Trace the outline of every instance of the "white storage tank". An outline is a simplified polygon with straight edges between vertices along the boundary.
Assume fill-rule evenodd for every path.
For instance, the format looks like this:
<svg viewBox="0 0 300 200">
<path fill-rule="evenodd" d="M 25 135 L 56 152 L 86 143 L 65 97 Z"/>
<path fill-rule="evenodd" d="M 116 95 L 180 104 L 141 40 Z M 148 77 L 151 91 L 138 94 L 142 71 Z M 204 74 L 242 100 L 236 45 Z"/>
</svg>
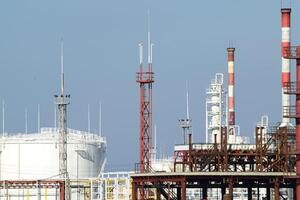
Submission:
<svg viewBox="0 0 300 200">
<path fill-rule="evenodd" d="M 0 180 L 37 179 L 55 179 L 59 178 L 59 156 L 58 133 L 58 129 L 52 128 L 42 128 L 41 133 L 27 134 L 8 134 L 2 138 L 0 138 Z M 101 137 L 95 134 L 69 129 L 68 128 L 67 145 L 68 158 L 67 162 L 68 170 L 70 179 L 83 178 L 88 178 L 97 177 L 104 168 L 106 157 L 106 141 L 104 137 Z"/>
</svg>

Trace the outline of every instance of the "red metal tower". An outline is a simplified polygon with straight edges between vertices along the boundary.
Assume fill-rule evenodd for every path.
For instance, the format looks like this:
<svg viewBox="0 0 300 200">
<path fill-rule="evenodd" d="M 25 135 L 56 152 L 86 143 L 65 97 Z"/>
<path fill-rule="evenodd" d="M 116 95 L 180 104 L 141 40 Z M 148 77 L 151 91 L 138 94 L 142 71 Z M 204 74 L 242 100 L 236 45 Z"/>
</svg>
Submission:
<svg viewBox="0 0 300 200">
<path fill-rule="evenodd" d="M 148 69 L 145 71 L 143 71 L 143 45 L 139 43 L 140 59 L 140 70 L 137 74 L 136 78 L 136 82 L 139 83 L 140 89 L 140 140 L 140 163 L 139 168 L 142 173 L 146 172 L 150 172 L 151 168 L 152 144 L 152 83 L 154 82 L 152 68 L 152 49 L 153 45 L 150 40 L 150 32 L 148 32 Z"/>
</svg>

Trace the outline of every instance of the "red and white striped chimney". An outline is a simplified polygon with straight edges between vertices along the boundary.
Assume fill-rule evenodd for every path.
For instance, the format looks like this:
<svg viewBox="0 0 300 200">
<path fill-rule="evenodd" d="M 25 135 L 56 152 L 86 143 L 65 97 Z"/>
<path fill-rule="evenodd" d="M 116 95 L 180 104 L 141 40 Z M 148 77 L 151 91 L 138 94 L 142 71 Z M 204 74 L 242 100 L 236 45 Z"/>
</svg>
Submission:
<svg viewBox="0 0 300 200">
<path fill-rule="evenodd" d="M 232 48 L 227 48 L 228 56 L 228 110 L 229 118 L 228 122 L 229 128 L 228 134 L 229 132 L 228 139 L 228 143 L 231 144 L 235 143 L 235 107 L 234 88 L 235 79 L 234 76 L 234 56 L 235 48 L 234 48 L 230 47 Z"/>
<path fill-rule="evenodd" d="M 286 59 L 283 57 L 284 49 L 284 48 L 289 47 L 290 47 L 291 42 L 290 41 L 290 34 L 291 36 L 290 29 L 291 13 L 291 9 L 289 8 L 282 8 L 281 11 L 281 29 L 282 33 L 281 48 L 282 71 L 281 76 L 282 96 L 282 121 L 281 126 L 287 126 L 291 123 L 289 118 L 284 118 L 283 115 L 283 111 L 284 107 L 289 107 L 290 105 L 290 95 L 288 94 L 284 94 L 284 89 L 283 91 L 284 84 L 290 82 L 290 59 Z"/>
</svg>

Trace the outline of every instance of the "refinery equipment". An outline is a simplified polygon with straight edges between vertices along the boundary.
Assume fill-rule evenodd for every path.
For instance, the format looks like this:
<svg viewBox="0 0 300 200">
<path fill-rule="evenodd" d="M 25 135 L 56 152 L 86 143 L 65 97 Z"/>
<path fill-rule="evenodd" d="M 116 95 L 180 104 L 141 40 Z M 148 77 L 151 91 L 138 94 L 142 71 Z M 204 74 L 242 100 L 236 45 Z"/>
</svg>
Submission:
<svg viewBox="0 0 300 200">
<path fill-rule="evenodd" d="M 197 195 L 197 199 L 211 199 L 236 200 L 241 199 L 256 200 L 272 199 L 276 200 L 285 199 L 300 199 L 300 158 L 299 154 L 300 150 L 300 60 L 300 46 L 291 47 L 290 34 L 290 8 L 281 8 L 282 34 L 281 53 L 282 63 L 282 78 L 281 82 L 282 88 L 282 121 L 271 126 L 267 116 L 263 116 L 261 120 L 255 127 L 255 143 L 251 144 L 242 140 L 235 122 L 234 81 L 234 56 L 235 48 L 231 47 L 227 49 L 228 59 L 228 106 L 225 105 L 225 93 L 222 76 L 217 76 L 210 86 L 207 93 L 206 116 L 206 143 L 193 143 L 191 133 L 187 144 L 179 144 L 174 146 L 174 172 L 151 172 L 137 171 L 132 176 L 132 200 L 147 199 L 154 194 L 159 199 L 185 200 L 190 198 L 186 195 L 192 190 Z M 290 59 L 296 60 L 296 82 L 291 82 Z M 291 104 L 291 95 L 295 95 L 296 105 Z M 291 119 L 295 119 L 296 129 L 291 122 Z M 228 120 L 226 120 L 226 106 L 228 110 Z"/>
<path fill-rule="evenodd" d="M 153 45 L 148 30 L 148 65 L 145 71 L 143 64 L 143 45 L 139 44 L 139 71 L 136 77 L 136 81 L 139 85 L 140 93 L 139 163 L 135 166 L 135 172 L 125 172 L 103 173 L 106 157 L 106 142 L 105 138 L 93 133 L 73 130 L 67 127 L 67 108 L 70 96 L 64 93 L 63 53 L 61 56 L 61 90 L 59 95 L 55 96 L 59 113 L 58 127 L 52 128 L 42 128 L 38 133 L 30 134 L 4 134 L 0 141 L 0 199 L 7 199 L 62 200 L 76 199 L 93 200 L 130 200 L 158 199 L 179 200 L 193 199 L 212 200 L 220 199 L 225 200 L 278 200 L 282 199 L 293 200 L 300 200 L 300 65 L 300 46 L 291 46 L 290 29 L 291 8 L 281 8 L 282 31 L 281 48 L 281 65 L 282 70 L 281 79 L 282 118 L 280 122 L 274 125 L 269 125 L 269 117 L 264 114 L 254 128 L 254 144 L 240 135 L 239 127 L 236 123 L 235 116 L 235 74 L 234 70 L 235 48 L 231 47 L 227 48 L 228 86 L 224 82 L 224 75 L 218 72 L 206 91 L 206 143 L 198 143 L 193 140 L 190 131 L 191 123 L 188 106 L 188 91 L 187 95 L 187 118 L 179 121 L 184 137 L 182 144 L 175 145 L 173 157 L 156 159 L 156 127 L 155 132 L 154 148 L 152 138 L 152 85 L 154 81 L 152 66 L 152 51 Z M 290 69 L 291 59 L 296 60 L 296 81 L 292 82 Z M 291 119 L 296 119 L 294 125 Z M 297 98 L 290 98 L 293 94 Z M 295 105 L 291 104 L 294 99 Z"/>
<path fill-rule="evenodd" d="M 219 73 L 218 72 L 215 76 L 206 92 L 207 96 L 206 103 L 206 143 L 220 143 L 221 139 L 221 127 L 226 125 L 226 93 L 224 89 L 223 82 L 223 74 Z"/>
</svg>

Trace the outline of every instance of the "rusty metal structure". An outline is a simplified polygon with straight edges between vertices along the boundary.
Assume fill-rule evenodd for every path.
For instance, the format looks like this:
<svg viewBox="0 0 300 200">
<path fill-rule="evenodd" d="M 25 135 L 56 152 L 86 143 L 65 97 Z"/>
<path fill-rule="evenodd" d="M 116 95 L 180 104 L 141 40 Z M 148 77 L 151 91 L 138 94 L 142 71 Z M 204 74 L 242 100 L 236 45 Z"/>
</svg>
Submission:
<svg viewBox="0 0 300 200">
<path fill-rule="evenodd" d="M 140 146 L 140 164 L 139 164 L 141 172 L 150 172 L 151 161 L 152 145 L 152 85 L 154 81 L 153 73 L 152 68 L 152 51 L 153 45 L 150 38 L 150 31 L 148 31 L 148 67 L 147 71 L 143 71 L 143 45 L 141 44 L 139 45 L 140 49 L 140 71 L 136 75 L 136 81 L 139 85 L 140 89 L 140 132 L 139 136 Z"/>
<path fill-rule="evenodd" d="M 248 192 L 248 200 L 252 199 L 252 188 L 264 188 L 267 192 L 267 199 L 271 198 L 271 190 L 273 187 L 274 193 L 274 199 L 279 200 L 281 197 L 280 188 L 295 188 L 296 184 L 295 161 L 295 129 L 277 126 L 272 127 L 268 132 L 270 138 L 266 144 L 262 142 L 262 135 L 263 127 L 255 127 L 256 141 L 256 145 L 239 145 L 227 144 L 227 127 L 222 127 L 222 140 L 221 144 L 196 144 L 189 140 L 188 150 L 182 150 L 185 145 L 177 146 L 174 153 L 174 172 L 170 173 L 150 173 L 152 174 L 142 173 L 133 175 L 133 199 L 145 199 L 139 195 L 148 191 L 156 192 L 157 200 L 162 196 L 166 199 L 186 199 L 186 188 L 199 188 L 202 192 L 202 199 L 207 199 L 207 190 L 211 188 L 221 188 L 223 199 L 233 199 L 233 188 L 247 188 Z"/>
<path fill-rule="evenodd" d="M 140 171 L 131 176 L 133 180 L 132 185 L 132 199 L 153 199 L 152 197 L 144 195 L 151 193 L 157 199 L 187 200 L 187 189 L 194 188 L 200 189 L 201 193 L 200 199 L 208 200 L 208 189 L 215 188 L 220 189 L 223 200 L 229 199 L 232 200 L 235 188 L 241 188 L 246 189 L 248 200 L 254 199 L 253 193 L 253 189 L 257 190 L 255 199 L 259 199 L 261 190 L 266 191 L 265 199 L 291 199 L 300 200 L 300 86 L 300 46 L 294 47 L 290 46 L 290 17 L 291 9 L 281 9 L 282 19 L 282 63 L 283 67 L 282 74 L 282 94 L 283 102 L 282 113 L 283 121 L 271 127 L 260 125 L 255 126 L 255 144 L 235 144 L 228 140 L 232 131 L 228 130 L 233 123 L 228 126 L 222 126 L 221 131 L 221 138 L 220 142 L 208 143 L 193 143 L 191 135 L 189 135 L 188 144 L 175 145 L 174 154 L 174 170 L 169 173 L 148 171 L 152 173 Z M 296 82 L 291 81 L 289 67 L 291 58 L 296 60 Z M 233 55 L 234 49 L 229 49 L 231 81 L 231 85 L 233 85 L 233 69 L 232 67 L 234 59 Z M 289 100 L 294 94 L 295 98 L 295 105 L 290 105 Z M 294 194 L 282 194 L 284 189 L 292 190 Z M 291 119 L 295 119 L 295 128 L 290 122 Z"/>
</svg>

